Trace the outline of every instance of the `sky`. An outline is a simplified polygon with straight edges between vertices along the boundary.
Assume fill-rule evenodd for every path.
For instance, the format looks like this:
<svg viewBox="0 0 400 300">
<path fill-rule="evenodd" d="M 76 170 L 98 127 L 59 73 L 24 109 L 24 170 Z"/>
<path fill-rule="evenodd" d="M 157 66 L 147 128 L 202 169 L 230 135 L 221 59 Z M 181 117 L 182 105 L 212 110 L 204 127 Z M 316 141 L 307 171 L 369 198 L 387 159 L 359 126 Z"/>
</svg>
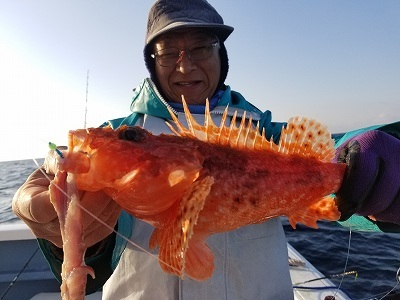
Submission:
<svg viewBox="0 0 400 300">
<path fill-rule="evenodd" d="M 290 117 L 298 115 L 314 118 L 326 124 L 332 132 L 342 132 L 377 124 L 400 121 L 400 0 L 267 0 L 261 1 L 209 0 L 222 16 L 225 23 L 236 28 L 226 42 L 228 51 L 230 68 L 226 83 L 262 110 L 271 110 L 274 121 L 287 121 Z M 86 108 L 86 125 L 94 128 L 106 120 L 129 115 L 132 91 L 148 74 L 142 57 L 148 11 L 154 1 L 104 0 L 0 0 L 0 108 L 1 128 L 0 161 L 44 157 L 48 150 L 48 141 L 65 146 L 69 129 L 84 128 Z"/>
</svg>

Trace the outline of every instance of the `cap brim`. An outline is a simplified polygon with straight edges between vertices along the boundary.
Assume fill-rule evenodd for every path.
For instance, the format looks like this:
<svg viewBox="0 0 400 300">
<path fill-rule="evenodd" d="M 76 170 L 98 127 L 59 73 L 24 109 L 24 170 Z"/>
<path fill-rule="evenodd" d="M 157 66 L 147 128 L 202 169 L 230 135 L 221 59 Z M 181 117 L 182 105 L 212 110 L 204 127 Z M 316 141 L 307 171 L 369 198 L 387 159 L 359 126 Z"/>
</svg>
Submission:
<svg viewBox="0 0 400 300">
<path fill-rule="evenodd" d="M 170 31 L 182 28 L 205 28 L 215 33 L 221 42 L 224 42 L 231 33 L 233 32 L 234 28 L 230 26 L 222 24 L 214 23 L 204 23 L 184 22 L 175 22 L 168 25 L 161 30 L 157 31 L 157 33 L 152 35 L 148 36 L 146 41 L 146 45 L 150 44 L 155 38 L 161 35 Z"/>
</svg>

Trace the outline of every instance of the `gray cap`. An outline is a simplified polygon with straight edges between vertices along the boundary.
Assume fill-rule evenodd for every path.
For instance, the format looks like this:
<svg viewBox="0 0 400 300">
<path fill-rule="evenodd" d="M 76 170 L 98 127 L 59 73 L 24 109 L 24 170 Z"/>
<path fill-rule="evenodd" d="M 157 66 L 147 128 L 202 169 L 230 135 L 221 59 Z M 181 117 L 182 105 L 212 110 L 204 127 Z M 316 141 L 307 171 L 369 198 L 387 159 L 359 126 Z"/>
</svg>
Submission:
<svg viewBox="0 0 400 300">
<path fill-rule="evenodd" d="M 146 45 L 152 42 L 157 37 L 162 34 L 175 29 L 191 27 L 195 27 L 206 28 L 215 33 L 221 42 L 224 42 L 234 29 L 233 27 L 224 24 L 222 17 L 218 13 L 207 1 L 203 0 L 157 0 L 150 10 L 147 24 Z"/>
</svg>

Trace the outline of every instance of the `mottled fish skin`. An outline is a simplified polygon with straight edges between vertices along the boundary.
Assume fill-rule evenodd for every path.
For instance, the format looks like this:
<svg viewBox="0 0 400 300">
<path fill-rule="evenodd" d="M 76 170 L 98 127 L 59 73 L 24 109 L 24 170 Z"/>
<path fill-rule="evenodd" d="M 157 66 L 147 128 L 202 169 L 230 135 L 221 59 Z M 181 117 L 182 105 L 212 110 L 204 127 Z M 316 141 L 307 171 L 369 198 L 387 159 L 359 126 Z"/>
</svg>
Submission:
<svg viewBox="0 0 400 300">
<path fill-rule="evenodd" d="M 184 103 L 188 128 L 182 125 L 171 111 L 175 126 L 171 128 L 175 134 L 154 135 L 139 127 L 122 126 L 115 130 L 108 127 L 71 131 L 69 138 L 69 151 L 62 166 L 64 170 L 74 174 L 78 189 L 92 191 L 103 190 L 131 214 L 153 225 L 155 229 L 149 242 L 151 247 L 159 247 L 160 265 L 165 271 L 182 277 L 186 275 L 197 280 L 204 280 L 213 275 L 214 257 L 205 241 L 208 236 L 220 232 L 230 231 L 249 224 L 259 223 L 278 216 L 287 216 L 294 228 L 298 222 L 316 228 L 318 220 L 338 220 L 340 216 L 332 194 L 339 190 L 346 165 L 331 162 L 335 152 L 334 144 L 326 127 L 313 120 L 293 117 L 282 131 L 279 144 L 266 140 L 264 132 L 259 134 L 258 124 L 254 129 L 253 122 L 244 115 L 238 121 L 235 113 L 230 126 L 226 126 L 227 112 L 222 116 L 221 126 L 216 126 L 213 122 L 207 105 L 204 125 L 197 124 Z"/>
<path fill-rule="evenodd" d="M 61 288 L 61 297 L 63 300 L 76 299 L 85 299 L 87 276 L 89 273 L 94 279 L 95 275 L 93 269 L 85 265 L 84 258 L 86 247 L 83 237 L 82 212 L 79 204 L 79 199 L 78 192 L 73 175 L 63 171 L 58 171 L 54 179 L 50 185 L 50 199 L 57 213 L 60 223 L 60 227 L 63 244 L 63 252 L 64 256 L 63 260 L 61 277 L 62 281 Z"/>
</svg>

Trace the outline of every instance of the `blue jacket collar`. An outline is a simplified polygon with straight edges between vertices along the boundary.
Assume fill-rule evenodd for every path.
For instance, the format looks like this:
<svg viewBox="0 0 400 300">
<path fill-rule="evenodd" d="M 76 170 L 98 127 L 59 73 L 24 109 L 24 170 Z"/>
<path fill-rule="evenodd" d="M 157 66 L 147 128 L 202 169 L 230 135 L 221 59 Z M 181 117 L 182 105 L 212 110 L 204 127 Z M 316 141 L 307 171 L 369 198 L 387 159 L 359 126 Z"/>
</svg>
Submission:
<svg viewBox="0 0 400 300">
<path fill-rule="evenodd" d="M 171 119 L 170 115 L 167 108 L 168 107 L 173 111 L 175 111 L 162 96 L 153 82 L 150 78 L 145 78 L 138 87 L 134 89 L 134 93 L 130 108 L 133 113 L 146 114 L 166 119 Z M 228 106 L 229 114 L 233 114 L 234 111 L 238 111 L 238 115 L 241 116 L 244 111 L 247 111 L 247 117 L 249 117 L 249 112 L 252 116 L 253 120 L 257 121 L 261 118 L 262 112 L 254 106 L 245 100 L 245 98 L 240 94 L 231 90 L 229 86 L 227 86 L 219 101 L 212 113 L 218 114 L 222 114 L 226 107 Z"/>
</svg>

